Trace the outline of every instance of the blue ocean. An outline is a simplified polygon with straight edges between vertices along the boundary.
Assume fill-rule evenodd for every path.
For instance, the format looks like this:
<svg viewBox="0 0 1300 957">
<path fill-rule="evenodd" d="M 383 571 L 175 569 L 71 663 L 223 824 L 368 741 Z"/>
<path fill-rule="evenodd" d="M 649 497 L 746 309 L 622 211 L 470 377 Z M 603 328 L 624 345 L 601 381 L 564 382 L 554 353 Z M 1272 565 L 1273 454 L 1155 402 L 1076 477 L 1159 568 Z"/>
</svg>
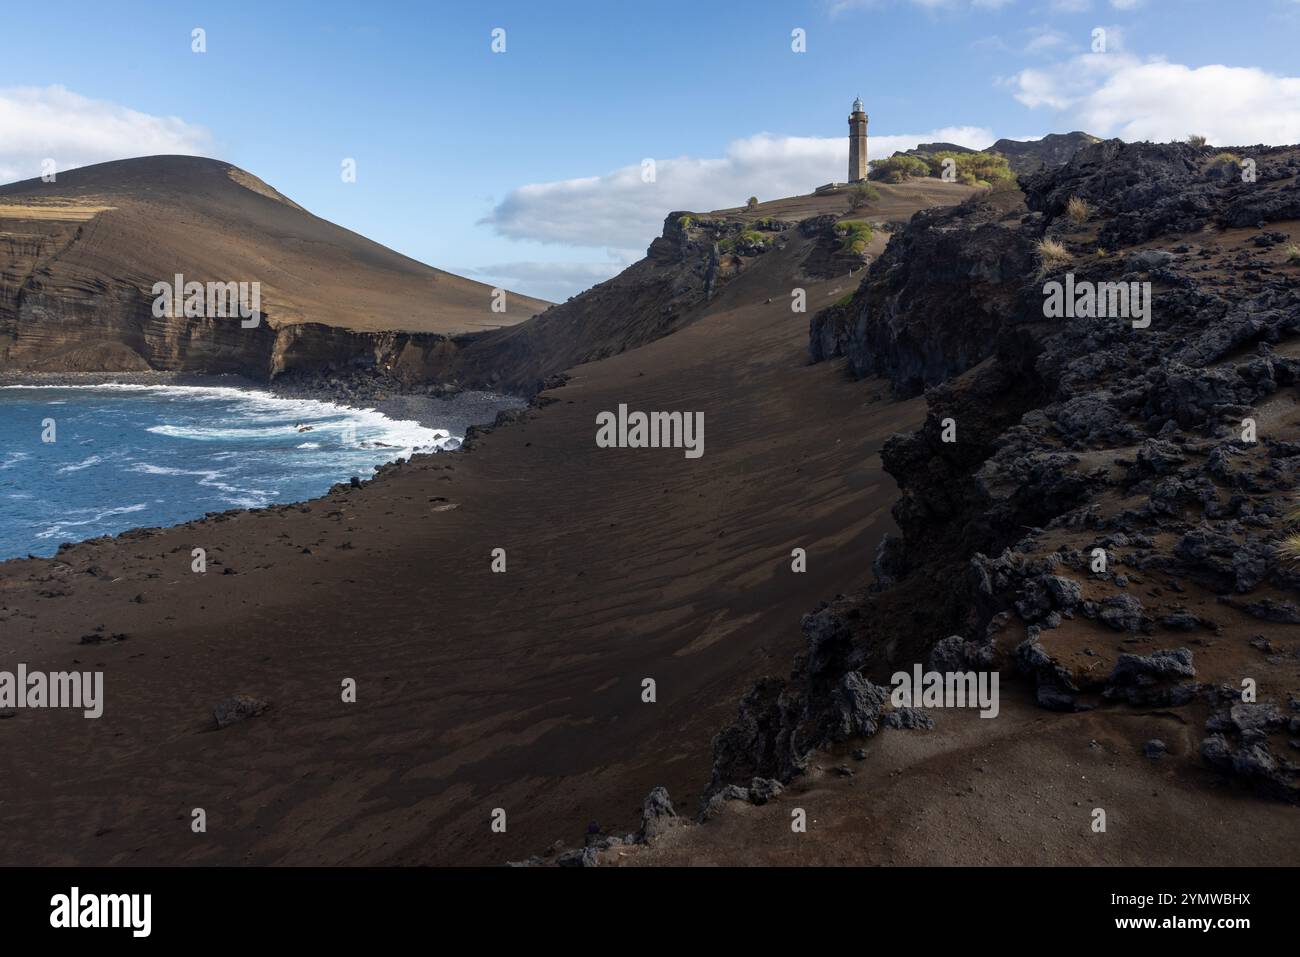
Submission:
<svg viewBox="0 0 1300 957">
<path fill-rule="evenodd" d="M 378 412 L 225 387 L 120 385 L 0 387 L 0 558 L 53 555 L 60 544 L 141 527 L 173 524 L 232 508 L 252 508 L 313 498 L 352 476 L 368 477 L 376 466 L 422 451 L 457 449 L 461 438 L 443 430 L 388 418 Z"/>
</svg>

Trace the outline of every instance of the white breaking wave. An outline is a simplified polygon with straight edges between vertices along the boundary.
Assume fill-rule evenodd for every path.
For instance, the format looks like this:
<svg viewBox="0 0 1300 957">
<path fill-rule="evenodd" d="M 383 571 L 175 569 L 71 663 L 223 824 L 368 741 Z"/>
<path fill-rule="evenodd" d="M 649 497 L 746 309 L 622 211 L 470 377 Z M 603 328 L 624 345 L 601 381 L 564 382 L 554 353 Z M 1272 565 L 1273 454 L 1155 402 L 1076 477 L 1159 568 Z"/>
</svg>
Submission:
<svg viewBox="0 0 1300 957">
<path fill-rule="evenodd" d="M 325 431 L 331 438 L 355 435 L 357 446 L 363 449 L 393 449 L 400 457 L 423 451 L 452 450 L 459 447 L 464 436 L 452 436 L 448 430 L 429 428 L 415 421 L 392 419 L 371 408 L 357 409 L 322 400 L 280 397 L 268 392 L 221 386 L 152 385 L 122 383 L 105 383 L 92 385 L 44 384 L 5 385 L 1 389 L 71 389 L 104 392 L 127 392 L 150 393 L 161 399 L 232 401 L 236 404 L 217 424 L 207 427 L 161 424 L 147 429 L 155 434 L 198 441 L 231 441 L 293 437 L 299 424 L 311 426 L 310 432 Z M 251 420 L 260 424 L 248 427 L 240 424 Z"/>
<path fill-rule="evenodd" d="M 97 455 L 93 455 L 88 458 L 76 464 L 68 465 L 58 469 L 59 473 L 66 473 L 80 471 L 94 466 L 103 462 L 102 456 Z"/>
<path fill-rule="evenodd" d="M 199 479 L 198 484 L 216 489 L 225 494 L 229 503 L 245 507 L 260 507 L 271 502 L 272 493 L 259 489 L 252 489 L 222 481 L 230 473 L 217 470 L 191 470 L 160 466 L 144 463 L 138 463 L 129 470 L 138 473 L 166 476 L 195 477 Z M 255 504 L 242 505 L 246 500 Z"/>
<path fill-rule="evenodd" d="M 80 520 L 65 520 L 54 523 L 37 533 L 38 538 L 45 539 L 60 536 L 65 529 L 95 524 L 101 522 L 110 517 L 137 512 L 143 510 L 148 506 L 145 502 L 133 505 L 107 509 L 98 511 L 91 509 L 76 510 L 76 514 L 84 514 L 88 512 L 94 512 L 93 516 Z"/>
<path fill-rule="evenodd" d="M 449 430 L 391 418 L 372 408 L 352 408 L 321 400 L 288 398 L 232 387 L 105 383 L 96 385 L 0 385 L 0 390 L 29 390 L 29 394 L 9 394 L 23 405 L 46 405 L 51 398 L 66 404 L 60 423 L 59 459 L 45 464 L 42 455 L 10 448 L 0 449 L 0 474 L 6 487 L 0 517 L 0 549 L 4 554 L 47 553 L 60 541 L 118 533 L 133 525 L 157 525 L 183 521 L 215 508 L 262 508 L 280 501 L 302 500 L 322 493 L 331 484 L 418 452 L 458 450 L 464 440 Z M 64 394 L 37 396 L 37 390 L 58 390 Z M 32 509 L 31 502 L 45 500 L 49 507 Z"/>
</svg>

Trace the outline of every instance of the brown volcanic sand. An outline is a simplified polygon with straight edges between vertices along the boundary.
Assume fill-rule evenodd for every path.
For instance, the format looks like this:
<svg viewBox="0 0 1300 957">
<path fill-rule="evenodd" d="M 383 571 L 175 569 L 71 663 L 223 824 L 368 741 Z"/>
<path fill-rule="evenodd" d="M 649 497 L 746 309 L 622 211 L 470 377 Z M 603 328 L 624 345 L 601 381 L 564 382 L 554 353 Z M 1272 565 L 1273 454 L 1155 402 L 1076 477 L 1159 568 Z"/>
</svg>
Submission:
<svg viewBox="0 0 1300 957">
<path fill-rule="evenodd" d="M 998 717 L 981 720 L 974 710 L 932 711 L 935 731 L 883 731 L 865 744 L 867 758 L 857 762 L 846 753 L 819 755 L 808 775 L 773 802 L 760 807 L 729 801 L 719 816 L 703 825 L 671 829 L 650 847 L 618 848 L 600 854 L 602 865 L 1022 865 L 1295 866 L 1300 819 L 1294 806 L 1257 797 L 1201 764 L 1197 756 L 1207 713 L 1121 707 L 1074 714 L 1050 713 L 1032 704 L 1029 688 L 1004 683 Z M 1152 737 L 1165 741 L 1170 752 L 1156 761 L 1143 756 L 1142 747 Z M 806 811 L 807 833 L 791 830 L 793 808 Z M 1106 833 L 1092 832 L 1093 809 L 1106 811 Z M 846 779 L 834 770 L 845 765 L 856 773 Z"/>
<path fill-rule="evenodd" d="M 105 276 L 147 290 L 181 272 L 188 281 L 260 281 L 268 321 L 275 327 L 308 321 L 360 331 L 392 330 L 456 335 L 517 324 L 546 309 L 550 303 L 513 293 L 506 295 L 506 313 L 492 313 L 492 287 L 420 263 L 308 212 L 254 176 L 227 163 L 198 157 L 156 156 L 99 164 L 59 173 L 52 184 L 36 179 L 0 186 L 0 235 L 67 245 L 58 254 L 60 281 L 101 290 Z M 79 231 L 58 232 L 59 223 L 81 224 Z"/>
<path fill-rule="evenodd" d="M 590 820 L 614 832 L 635 828 L 643 795 L 660 783 L 691 807 L 708 775 L 711 736 L 734 715 L 739 693 L 760 673 L 785 670 L 802 643 L 799 619 L 821 599 L 864 581 L 896 491 L 875 453 L 890 433 L 918 425 L 923 402 L 893 403 L 874 384 L 849 382 L 834 364 L 806 364 L 808 315 L 851 290 L 849 280 L 809 283 L 794 276 L 811 243 L 799 236 L 727 285 L 696 323 L 648 346 L 585 367 L 529 420 L 490 433 L 468 454 L 424 458 L 365 487 L 319 500 L 74 547 L 57 562 L 19 561 L 0 566 L 1 668 L 104 668 L 107 706 L 100 721 L 69 712 L 23 711 L 0 724 L 6 783 L 0 794 L 0 843 L 6 863 L 493 863 L 537 853 L 554 842 L 577 843 Z M 705 455 L 688 461 L 680 450 L 596 449 L 594 416 L 623 402 L 635 409 L 705 412 Z M 271 700 L 272 711 L 224 730 L 213 730 L 212 705 L 240 691 Z M 913 206 L 966 194 L 937 185 L 914 189 Z M 128 639 L 87 646 L 78 639 L 100 625 Z M 809 314 L 790 312 L 790 288 L 809 289 Z M 507 834 L 490 834 L 489 817 L 496 806 L 509 812 Z M 190 573 L 190 549 L 207 548 L 208 574 Z M 490 551 L 507 548 L 508 573 L 490 573 Z M 207 834 L 192 834 L 189 814 L 198 806 L 207 812 Z M 808 573 L 791 573 L 790 551 L 808 549 Z M 358 704 L 340 702 L 340 681 L 357 679 Z M 657 679 L 658 703 L 640 702 L 642 678 Z"/>
<path fill-rule="evenodd" d="M 641 798 L 653 785 L 667 785 L 679 809 L 691 814 L 708 773 L 710 737 L 734 715 L 738 695 L 758 673 L 785 673 L 802 644 L 798 620 L 820 600 L 864 582 L 895 491 L 875 452 L 886 436 L 919 423 L 923 403 L 881 400 L 883 385 L 847 382 L 835 364 L 806 365 L 807 317 L 789 313 L 790 286 L 809 289 L 809 313 L 847 293 L 856 281 L 804 282 L 793 274 L 808 245 L 798 237 L 729 284 L 698 321 L 647 347 L 585 367 L 530 419 L 483 437 L 470 454 L 423 458 L 364 487 L 314 501 L 75 546 L 55 560 L 0 563 L 0 668 L 103 668 L 107 711 L 97 722 L 66 711 L 21 711 L 0 723 L 0 841 L 3 863 L 493 863 L 579 842 L 589 820 L 616 834 L 636 826 Z M 1294 860 L 1297 810 L 1244 793 L 1194 761 L 1204 716 L 1116 709 L 1064 716 L 1030 706 L 1026 690 L 1007 683 L 998 720 L 940 711 L 935 732 L 885 732 L 866 743 L 867 761 L 826 754 L 814 764 L 855 768 L 849 780 L 816 771 L 775 803 L 759 809 L 731 802 L 718 821 L 673 832 L 651 848 L 604 854 L 610 863 L 1267 863 Z M 633 409 L 705 411 L 705 457 L 688 461 L 676 450 L 596 450 L 594 416 L 623 402 Z M 911 207 L 961 198 L 964 188 L 930 183 L 886 188 L 865 218 L 903 218 Z M 216 732 L 211 706 L 240 691 L 272 700 L 270 712 Z M 761 205 L 757 215 L 806 216 L 843 209 L 843 197 L 805 197 Z M 1140 756 L 1141 743 L 1159 735 L 1172 751 L 1158 762 Z M 790 833 L 789 809 L 808 809 L 809 834 Z M 789 550 L 808 548 L 808 573 L 790 573 Z M 1094 806 L 1109 811 L 1107 835 L 1087 830 Z M 190 573 L 192 547 L 208 549 L 208 574 Z M 658 703 L 640 703 L 641 678 L 657 679 Z M 508 549 L 508 573 L 488 571 L 494 547 Z M 507 834 L 488 831 L 494 807 L 508 810 Z M 357 679 L 359 703 L 340 702 L 340 681 Z M 79 644 L 97 626 L 126 640 Z M 207 811 L 208 833 L 190 832 L 192 808 Z"/>
</svg>

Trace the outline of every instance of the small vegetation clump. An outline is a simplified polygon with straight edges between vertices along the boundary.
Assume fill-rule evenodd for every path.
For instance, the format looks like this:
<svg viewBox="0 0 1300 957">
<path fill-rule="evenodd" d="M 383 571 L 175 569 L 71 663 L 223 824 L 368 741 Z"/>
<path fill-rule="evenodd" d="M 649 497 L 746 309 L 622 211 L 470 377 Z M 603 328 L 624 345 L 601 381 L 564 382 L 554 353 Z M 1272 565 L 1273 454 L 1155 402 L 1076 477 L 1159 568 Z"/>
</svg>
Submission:
<svg viewBox="0 0 1300 957">
<path fill-rule="evenodd" d="M 885 159 L 869 161 L 869 178 L 893 184 L 901 183 L 913 178 L 922 178 L 931 175 L 930 166 L 919 157 L 902 154 L 897 154 Z"/>
<path fill-rule="evenodd" d="M 872 239 L 873 233 L 871 224 L 864 220 L 846 220 L 837 224 L 837 233 L 842 236 L 841 245 L 841 250 L 857 255 L 863 255 Z"/>
<path fill-rule="evenodd" d="M 1040 269 L 1041 273 L 1047 273 L 1068 264 L 1071 259 L 1069 252 L 1063 244 L 1055 239 L 1046 238 L 1038 241 L 1037 246 L 1037 251 L 1040 263 Z"/>
<path fill-rule="evenodd" d="M 994 191 L 1018 187 L 1018 182 L 1005 157 L 994 152 L 971 152 L 941 151 L 923 156 L 897 154 L 889 158 L 870 162 L 870 179 L 892 183 L 900 183 L 912 178 L 942 178 L 947 159 L 957 182 Z"/>
<path fill-rule="evenodd" d="M 1091 214 L 1091 209 L 1087 201 L 1081 198 L 1072 196 L 1068 201 L 1066 210 L 1068 218 L 1077 225 L 1081 225 L 1087 221 Z"/>
<path fill-rule="evenodd" d="M 685 230 L 690 228 L 694 222 L 693 218 L 688 213 L 687 215 L 683 215 L 678 218 L 678 224 L 681 229 Z"/>
<path fill-rule="evenodd" d="M 1187 138 L 1186 142 L 1189 145 L 1196 148 L 1201 148 L 1207 145 L 1207 137 L 1199 134 L 1190 134 Z"/>
<path fill-rule="evenodd" d="M 1300 531 L 1292 531 L 1279 543 L 1278 550 L 1281 557 L 1293 563 L 1300 561 Z M 1296 508 L 1286 516 L 1287 520 L 1292 523 L 1300 522 L 1300 508 Z"/>
<path fill-rule="evenodd" d="M 1284 250 L 1285 261 L 1289 264 L 1300 264 L 1300 245 L 1293 242 L 1287 245 Z"/>
<path fill-rule="evenodd" d="M 957 183 L 989 189 L 1013 187 L 1017 185 L 1016 177 L 1010 168 L 1007 159 L 998 153 L 986 152 L 971 152 L 942 151 L 927 155 L 926 161 L 933 177 L 942 178 L 945 167 L 945 160 L 951 160 Z"/>
<path fill-rule="evenodd" d="M 764 234 L 753 229 L 745 229 L 735 235 L 724 238 L 718 242 L 719 251 L 723 253 L 732 253 L 739 245 L 747 245 L 766 246 L 767 238 Z"/>
<path fill-rule="evenodd" d="M 1228 169 L 1241 166 L 1241 159 L 1236 155 L 1230 152 L 1225 151 L 1217 154 L 1211 159 L 1209 165 L 1212 167 L 1218 167 Z"/>
<path fill-rule="evenodd" d="M 855 293 L 851 292 L 846 294 L 834 303 L 835 307 L 845 307 L 849 305 L 853 299 Z"/>
<path fill-rule="evenodd" d="M 748 198 L 746 206 L 748 210 L 754 210 L 758 204 L 758 200 L 754 195 Z"/>
<path fill-rule="evenodd" d="M 880 193 L 876 188 L 868 184 L 858 184 L 849 192 L 850 210 L 856 210 L 866 206 L 869 202 L 880 200 Z"/>
</svg>

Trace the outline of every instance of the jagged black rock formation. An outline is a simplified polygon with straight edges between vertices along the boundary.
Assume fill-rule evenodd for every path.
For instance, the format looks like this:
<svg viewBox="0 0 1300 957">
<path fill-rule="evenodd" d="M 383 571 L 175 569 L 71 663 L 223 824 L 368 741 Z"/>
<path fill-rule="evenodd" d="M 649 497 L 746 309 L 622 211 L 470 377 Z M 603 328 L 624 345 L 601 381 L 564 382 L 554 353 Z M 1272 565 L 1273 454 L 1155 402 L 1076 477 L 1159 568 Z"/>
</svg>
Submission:
<svg viewBox="0 0 1300 957">
<path fill-rule="evenodd" d="M 895 667 L 928 660 L 936 666 L 1016 667 L 1033 681 L 1040 705 L 1057 710 L 1128 705 L 1180 707 L 1260 673 L 1242 629 L 1300 624 L 1300 572 L 1281 557 L 1281 540 L 1294 532 L 1295 475 L 1300 456 L 1293 397 L 1300 375 L 1300 255 L 1281 245 L 1300 218 L 1300 147 L 1257 147 L 1226 151 L 1110 140 L 1079 149 L 1064 164 L 1021 177 L 1023 190 L 979 196 L 958 207 L 917 213 L 871 266 L 852 299 L 812 317 L 809 349 L 814 361 L 844 356 L 851 375 L 885 377 L 900 397 L 925 393 L 929 414 L 920 431 L 892 438 L 881 457 L 901 488 L 894 514 L 903 533 L 882 543 L 874 562 L 878 580 L 860 595 L 839 598 L 804 620 L 808 648 L 788 679 L 765 678 L 743 699 L 737 721 L 716 738 L 712 791 L 761 773 L 783 780 L 799 772 L 811 748 L 873 733 L 879 722 L 871 689 Z M 1045 283 L 1067 279 L 1076 284 L 1123 283 L 1150 294 L 1149 324 L 1137 315 L 1049 318 Z M 1207 762 L 1279 793 L 1276 774 L 1293 781 L 1294 767 L 1248 740 L 1236 745 L 1236 726 L 1216 731 L 1202 750 Z M 1188 635 L 1237 642 L 1199 674 L 1185 645 Z M 1267 694 L 1297 696 L 1296 689 L 1273 685 Z"/>
<path fill-rule="evenodd" d="M 1097 137 L 1077 131 L 1065 134 L 1049 134 L 1037 140 L 1025 140 L 1021 141 L 1004 138 L 998 140 L 987 150 L 1005 156 L 1013 173 L 1026 174 L 1038 171 L 1047 166 L 1055 166 L 1067 162 L 1079 150 L 1099 141 Z M 936 142 L 920 144 L 915 148 L 904 151 L 907 155 L 924 156 L 942 152 L 970 153 L 976 150 L 950 143 Z"/>
</svg>

